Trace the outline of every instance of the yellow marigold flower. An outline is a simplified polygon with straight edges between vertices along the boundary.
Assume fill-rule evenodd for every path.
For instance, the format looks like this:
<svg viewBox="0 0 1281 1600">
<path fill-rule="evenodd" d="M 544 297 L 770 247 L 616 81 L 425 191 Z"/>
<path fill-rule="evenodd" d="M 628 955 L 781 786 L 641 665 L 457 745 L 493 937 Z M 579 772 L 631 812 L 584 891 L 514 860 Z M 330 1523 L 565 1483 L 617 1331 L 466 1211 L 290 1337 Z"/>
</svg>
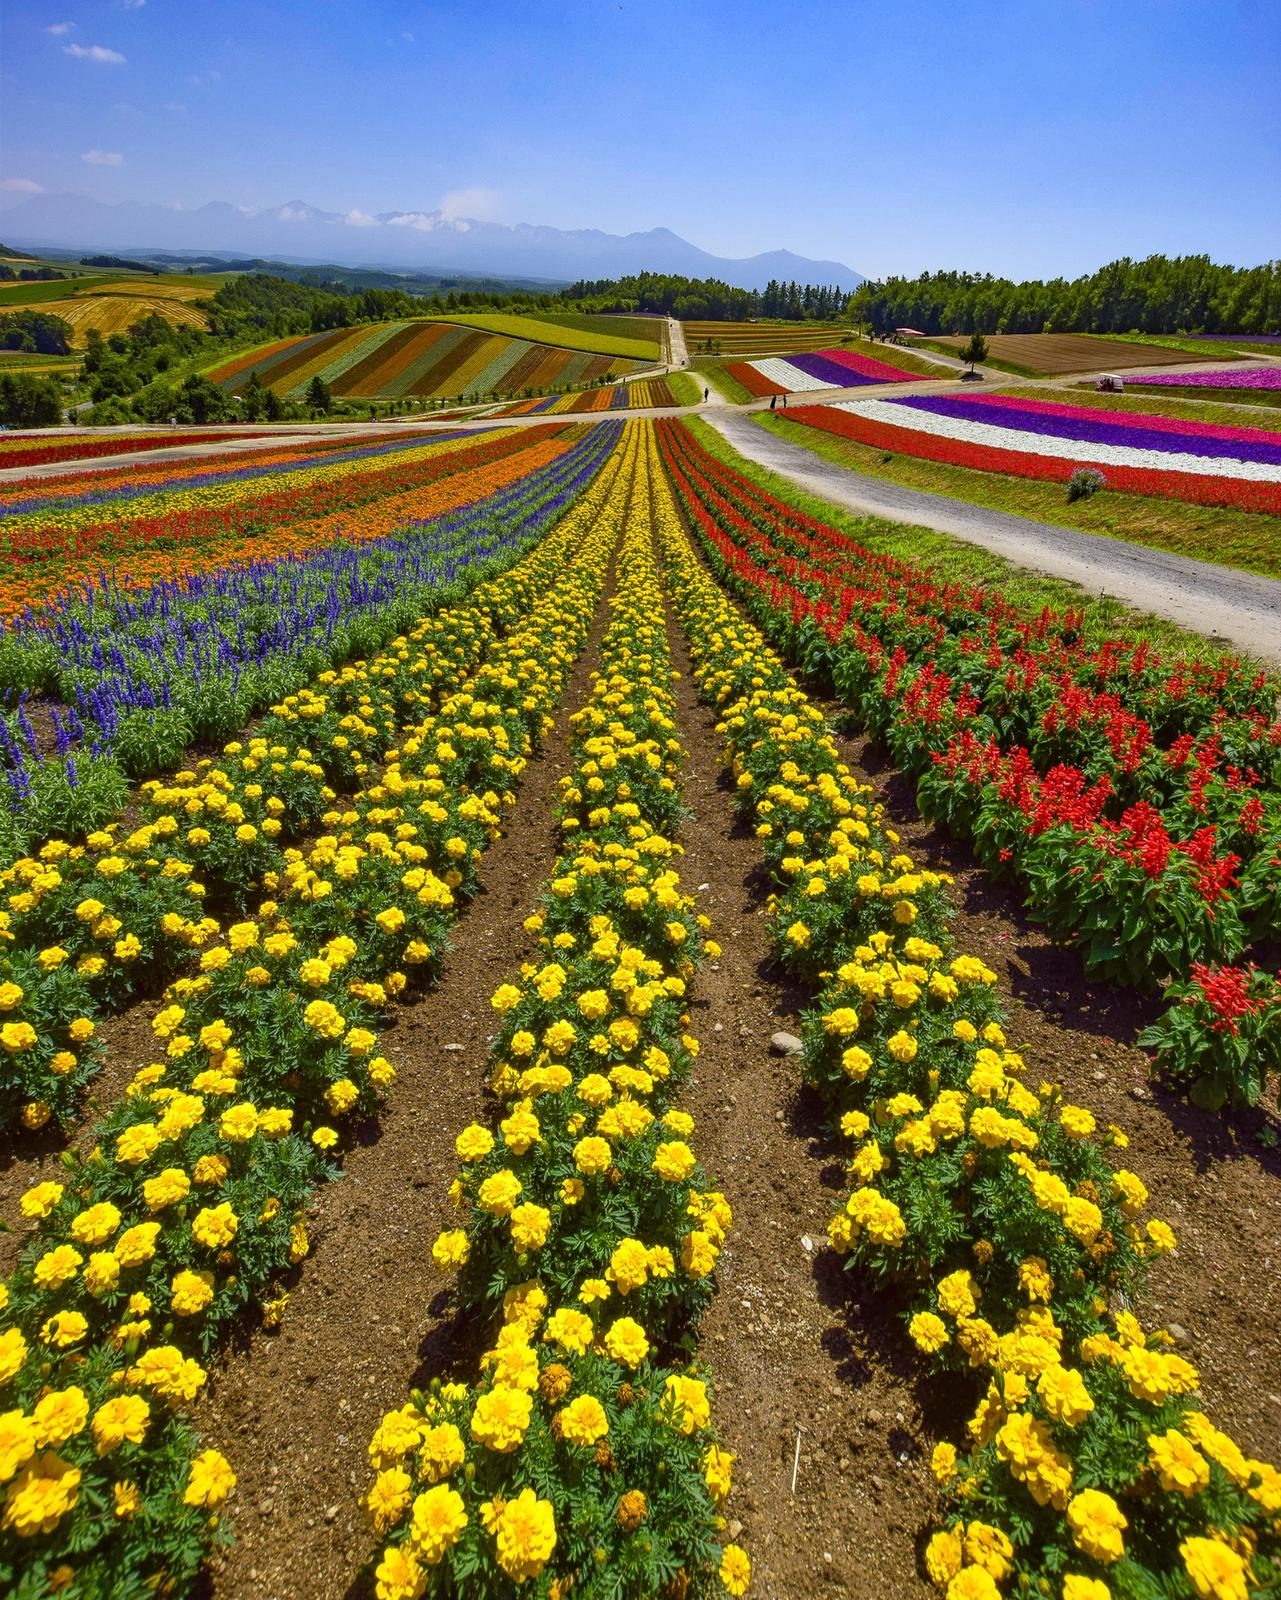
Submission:
<svg viewBox="0 0 1281 1600">
<path fill-rule="evenodd" d="M 184 1504 L 212 1509 L 222 1504 L 236 1485 L 237 1479 L 227 1460 L 217 1450 L 207 1449 L 196 1456 L 192 1462 L 184 1495 Z"/>
<path fill-rule="evenodd" d="M 40 1336 L 43 1342 L 61 1349 L 69 1348 L 83 1339 L 88 1330 L 87 1320 L 81 1313 L 73 1311 L 63 1311 L 54 1314 L 43 1323 L 40 1332 Z"/>
<path fill-rule="evenodd" d="M 946 1442 L 941 1442 L 935 1446 L 931 1456 L 931 1469 L 937 1483 L 946 1484 L 954 1478 L 957 1472 L 957 1452 L 954 1446 Z"/>
<path fill-rule="evenodd" d="M 702 1459 L 703 1473 L 709 1492 L 716 1503 L 721 1505 L 728 1497 L 732 1488 L 732 1471 L 736 1456 L 714 1443 L 707 1447 Z"/>
<path fill-rule="evenodd" d="M 662 1410 L 665 1419 L 681 1434 L 688 1435 L 707 1426 L 710 1419 L 710 1407 L 705 1382 L 681 1375 L 669 1375 L 665 1382 Z"/>
<path fill-rule="evenodd" d="M 472 1163 L 483 1159 L 493 1150 L 494 1142 L 492 1134 L 479 1124 L 473 1123 L 462 1130 L 455 1140 L 455 1149 L 459 1159 L 467 1163 Z"/>
<path fill-rule="evenodd" d="M 0 1413 L 0 1482 L 8 1482 L 35 1453 L 37 1446 L 36 1433 L 33 1421 L 20 1408 Z"/>
<path fill-rule="evenodd" d="M 192 1221 L 191 1230 L 197 1242 L 211 1249 L 221 1249 L 230 1244 L 238 1229 L 238 1217 L 228 1202 L 223 1202 L 219 1206 L 203 1208 Z"/>
<path fill-rule="evenodd" d="M 682 1139 L 661 1143 L 657 1146 L 652 1168 L 664 1181 L 673 1182 L 683 1181 L 691 1175 L 696 1165 L 696 1158 L 687 1144 Z"/>
<path fill-rule="evenodd" d="M 1000 1600 L 1000 1591 L 995 1581 L 982 1566 L 966 1566 L 949 1582 L 946 1592 L 947 1600 Z"/>
<path fill-rule="evenodd" d="M 377 1473 L 363 1501 L 376 1534 L 381 1536 L 397 1524 L 408 1507 L 412 1497 L 412 1479 L 402 1467 L 396 1466 Z"/>
<path fill-rule="evenodd" d="M 83 1430 L 88 1420 L 89 1408 L 85 1393 L 80 1387 L 73 1385 L 65 1389 L 46 1391 L 37 1402 L 32 1413 L 32 1422 L 36 1444 L 43 1447 L 56 1447 L 64 1444 Z"/>
<path fill-rule="evenodd" d="M 471 1418 L 471 1435 L 476 1442 L 497 1453 L 509 1453 L 522 1442 L 532 1414 L 532 1397 L 524 1390 L 504 1385 L 496 1385 L 478 1399 Z"/>
<path fill-rule="evenodd" d="M 1125 1551 L 1121 1532 L 1128 1526 L 1128 1521 L 1112 1497 L 1098 1490 L 1084 1489 L 1073 1497 L 1067 1508 L 1067 1520 L 1076 1546 L 1092 1558 L 1106 1564 L 1118 1561 Z"/>
<path fill-rule="evenodd" d="M 963 1563 L 963 1531 L 959 1528 L 937 1531 L 926 1545 L 925 1562 L 927 1574 L 937 1588 L 944 1589 L 960 1571 Z"/>
<path fill-rule="evenodd" d="M 1063 1600 L 1111 1600 L 1111 1591 L 1102 1580 L 1075 1574 L 1066 1574 L 1063 1583 Z"/>
<path fill-rule="evenodd" d="M 1013 1546 L 1003 1531 L 997 1527 L 976 1520 L 970 1522 L 966 1528 L 964 1538 L 965 1560 L 982 1570 L 993 1580 L 998 1581 L 1006 1577 L 1012 1569 Z"/>
<path fill-rule="evenodd" d="M 1248 1600 L 1247 1564 L 1237 1552 L 1221 1540 L 1213 1538 L 1190 1537 L 1182 1542 L 1179 1547 L 1189 1579 L 1200 1600 Z"/>
<path fill-rule="evenodd" d="M 491 1503 L 492 1530 L 496 1541 L 496 1558 L 503 1571 L 517 1583 L 539 1575 L 550 1558 L 557 1541 L 552 1503 L 537 1498 L 533 1490 L 526 1487 L 515 1499 L 503 1503 L 500 1510 L 497 1502 Z"/>
<path fill-rule="evenodd" d="M 1036 1383 L 1037 1392 L 1050 1418 L 1075 1428 L 1094 1410 L 1095 1405 L 1079 1373 L 1071 1369 L 1054 1364 L 1045 1368 Z"/>
<path fill-rule="evenodd" d="M 46 1290 L 54 1290 L 74 1279 L 84 1259 L 80 1252 L 65 1243 L 45 1251 L 36 1263 L 33 1272 L 33 1278 L 37 1287 Z"/>
<path fill-rule="evenodd" d="M 52 1533 L 61 1519 L 76 1504 L 82 1473 L 53 1451 L 46 1451 L 32 1460 L 20 1470 L 6 1491 L 3 1525 L 14 1530 L 19 1536 L 28 1538 Z"/>
<path fill-rule="evenodd" d="M 449 1484 L 439 1483 L 414 1498 L 410 1532 L 410 1542 L 418 1558 L 429 1566 L 436 1566 L 446 1553 L 459 1539 L 468 1522 L 462 1498 Z"/>
<path fill-rule="evenodd" d="M 750 1583 L 751 1573 L 751 1564 L 748 1556 L 738 1545 L 730 1543 L 723 1548 L 719 1569 L 720 1579 L 726 1590 L 731 1596 L 738 1597 L 746 1593 Z"/>
<path fill-rule="evenodd" d="M 121 1395 L 105 1402 L 95 1411 L 91 1425 L 97 1455 L 104 1456 L 124 1442 L 142 1444 L 150 1419 L 150 1406 L 140 1395 Z"/>
<path fill-rule="evenodd" d="M 28 1352 L 26 1340 L 18 1328 L 9 1328 L 0 1333 L 0 1383 L 8 1383 L 16 1376 L 25 1363 Z"/>
<path fill-rule="evenodd" d="M 20 1209 L 24 1217 L 33 1220 L 42 1219 L 48 1216 L 59 1202 L 65 1191 L 65 1185 L 54 1181 L 45 1181 L 35 1185 L 24 1193 L 20 1201 Z"/>
<path fill-rule="evenodd" d="M 921 1312 L 912 1317 L 909 1327 L 909 1335 L 920 1350 L 931 1354 L 936 1352 L 949 1342 L 949 1335 L 946 1325 L 938 1316 L 929 1312 Z"/>
<path fill-rule="evenodd" d="M 551 1215 L 547 1209 L 530 1202 L 526 1202 L 514 1208 L 510 1216 L 510 1228 L 513 1245 L 518 1252 L 525 1253 L 539 1249 L 545 1244 L 550 1228 Z"/>
<path fill-rule="evenodd" d="M 213 1299 L 213 1278 L 211 1273 L 205 1272 L 198 1273 L 183 1269 L 175 1275 L 171 1284 L 171 1307 L 178 1316 L 194 1316 L 204 1310 Z"/>
<path fill-rule="evenodd" d="M 1188 1438 L 1172 1427 L 1162 1435 L 1148 1435 L 1149 1463 L 1157 1475 L 1162 1488 L 1169 1493 L 1177 1493 L 1189 1498 L 1207 1487 L 1210 1479 L 1209 1464 Z"/>
<path fill-rule="evenodd" d="M 608 1423 L 605 1411 L 598 1399 L 590 1395 L 583 1395 L 574 1399 L 557 1414 L 563 1437 L 571 1443 L 582 1446 L 593 1445 L 608 1434 Z"/>
</svg>

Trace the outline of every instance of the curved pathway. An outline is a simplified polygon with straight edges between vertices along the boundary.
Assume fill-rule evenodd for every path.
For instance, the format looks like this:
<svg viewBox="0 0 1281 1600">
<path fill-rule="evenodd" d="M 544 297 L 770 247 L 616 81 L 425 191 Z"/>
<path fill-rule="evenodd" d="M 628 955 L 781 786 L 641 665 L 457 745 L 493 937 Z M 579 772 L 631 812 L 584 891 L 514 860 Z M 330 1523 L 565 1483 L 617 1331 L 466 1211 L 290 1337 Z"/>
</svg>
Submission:
<svg viewBox="0 0 1281 1600">
<path fill-rule="evenodd" d="M 748 415 L 723 410 L 707 411 L 705 420 L 743 455 L 814 494 L 852 511 L 910 525 L 927 527 L 985 547 L 1019 565 L 1077 583 L 1090 594 L 1105 593 L 1131 606 L 1227 643 L 1275 665 L 1281 665 L 1281 582 L 1133 543 L 1034 520 L 910 488 L 842 468 L 755 424 Z"/>
</svg>

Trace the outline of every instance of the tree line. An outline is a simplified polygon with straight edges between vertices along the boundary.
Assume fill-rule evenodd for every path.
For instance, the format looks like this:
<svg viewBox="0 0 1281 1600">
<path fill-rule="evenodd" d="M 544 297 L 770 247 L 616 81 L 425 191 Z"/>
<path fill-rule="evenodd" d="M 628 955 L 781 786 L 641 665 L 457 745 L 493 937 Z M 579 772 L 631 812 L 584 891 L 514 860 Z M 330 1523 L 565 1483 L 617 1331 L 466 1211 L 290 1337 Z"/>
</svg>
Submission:
<svg viewBox="0 0 1281 1600">
<path fill-rule="evenodd" d="M 1087 275 L 1072 279 L 1014 281 L 985 274 L 952 271 L 920 274 L 917 278 L 893 277 L 863 285 L 850 299 L 849 312 L 880 335 L 903 325 L 929 334 L 982 332 L 1217 333 L 1249 334 L 1281 331 L 1281 261 L 1244 269 L 1215 263 L 1206 255 L 1173 257 L 1154 255 L 1138 261 L 1123 257 Z"/>
</svg>

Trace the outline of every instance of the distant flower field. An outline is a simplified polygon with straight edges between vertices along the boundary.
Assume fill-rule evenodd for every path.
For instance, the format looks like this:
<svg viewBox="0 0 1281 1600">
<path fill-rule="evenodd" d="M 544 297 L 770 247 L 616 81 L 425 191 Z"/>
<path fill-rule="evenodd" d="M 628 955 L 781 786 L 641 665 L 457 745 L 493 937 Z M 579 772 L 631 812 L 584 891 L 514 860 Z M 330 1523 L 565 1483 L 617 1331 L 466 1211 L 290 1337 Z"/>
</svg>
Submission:
<svg viewBox="0 0 1281 1600">
<path fill-rule="evenodd" d="M 1179 387 L 1281 391 L 1281 366 L 1236 368 L 1230 370 L 1186 371 L 1175 374 L 1153 375 L 1142 380 L 1145 386 Z"/>
<path fill-rule="evenodd" d="M 1066 481 L 1079 467 L 1101 470 L 1109 488 L 1200 503 L 1281 514 L 1281 433 L 994 395 L 954 397 L 938 395 L 847 401 L 826 407 L 806 407 L 789 414 L 794 420 L 885 450 L 949 464 L 1025 477 Z"/>
<path fill-rule="evenodd" d="M 834 348 L 727 364 L 726 372 L 755 396 L 813 391 L 830 388 L 910 381 L 918 375 L 882 361 L 849 351 Z"/>
</svg>

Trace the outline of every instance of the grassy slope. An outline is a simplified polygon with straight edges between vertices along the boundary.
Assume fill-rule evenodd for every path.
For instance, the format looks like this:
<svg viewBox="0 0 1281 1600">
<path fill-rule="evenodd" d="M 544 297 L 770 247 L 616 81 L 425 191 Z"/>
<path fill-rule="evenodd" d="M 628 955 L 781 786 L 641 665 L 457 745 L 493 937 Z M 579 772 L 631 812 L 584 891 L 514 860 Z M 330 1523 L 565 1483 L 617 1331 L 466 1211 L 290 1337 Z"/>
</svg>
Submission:
<svg viewBox="0 0 1281 1600">
<path fill-rule="evenodd" d="M 755 397 L 736 379 L 726 373 L 723 362 L 717 358 L 705 357 L 691 357 L 691 370 L 703 378 L 705 386 L 709 386 L 733 404 L 744 404 Z"/>
<path fill-rule="evenodd" d="M 1137 386 L 1127 381 L 1127 394 L 1136 389 L 1142 397 L 1191 402 L 1187 407 L 1181 405 L 1173 414 L 1188 416 L 1211 411 L 1228 412 L 1222 402 L 1231 396 L 1242 396 L 1232 408 L 1231 416 L 1225 415 L 1221 420 L 1230 420 L 1236 425 L 1256 425 L 1255 420 L 1237 410 L 1236 406 L 1243 405 L 1274 411 L 1281 407 L 1281 390 L 1229 389 L 1190 385 Z M 1275 417 L 1258 419 L 1257 425 L 1275 429 L 1277 422 Z"/>
<path fill-rule="evenodd" d="M 598 334 L 605 337 L 639 341 L 659 352 L 665 328 L 665 318 L 643 314 L 602 314 L 541 311 L 529 314 L 535 320 L 562 329 L 569 329 Z"/>
<path fill-rule="evenodd" d="M 783 437 L 838 465 L 910 487 L 1046 522 L 1055 523 L 1281 579 L 1281 527 L 1274 516 L 1190 504 L 1158 497 L 1103 491 L 1090 499 L 1067 503 L 1064 486 L 933 462 L 895 453 L 887 462 L 881 449 L 832 435 L 766 412 L 756 419 Z"/>
<path fill-rule="evenodd" d="M 104 288 L 120 280 L 121 274 L 114 277 L 102 276 L 86 276 L 74 279 L 6 284 L 0 284 L 0 314 L 8 309 L 38 304 L 52 300 L 63 299 Z M 133 281 L 138 281 L 139 275 L 133 275 Z"/>
<path fill-rule="evenodd" d="M 689 372 L 678 371 L 667 375 L 667 382 L 680 405 L 696 404 L 702 401 L 704 384 L 700 382 Z"/>
<path fill-rule="evenodd" d="M 1160 650 L 1217 660 L 1223 644 L 1131 608 L 1112 598 L 1096 599 L 1070 582 L 1031 572 L 986 549 L 942 533 L 851 513 L 828 501 L 806 493 L 790 481 L 741 456 L 710 424 L 695 416 L 684 423 L 709 452 L 769 492 L 843 532 L 869 548 L 923 567 L 934 580 L 972 584 L 999 589 L 1010 602 L 1033 614 L 1045 607 L 1058 611 L 1083 605 L 1085 611 L 1084 636 L 1094 642 L 1129 634 L 1147 636 Z M 776 431 L 790 435 L 808 431 L 783 422 Z"/>
<path fill-rule="evenodd" d="M 597 354 L 618 356 L 655 364 L 659 358 L 657 341 L 633 338 L 580 328 L 534 316 L 504 313 L 455 313 L 424 319 L 460 324 L 537 343 Z"/>
</svg>

